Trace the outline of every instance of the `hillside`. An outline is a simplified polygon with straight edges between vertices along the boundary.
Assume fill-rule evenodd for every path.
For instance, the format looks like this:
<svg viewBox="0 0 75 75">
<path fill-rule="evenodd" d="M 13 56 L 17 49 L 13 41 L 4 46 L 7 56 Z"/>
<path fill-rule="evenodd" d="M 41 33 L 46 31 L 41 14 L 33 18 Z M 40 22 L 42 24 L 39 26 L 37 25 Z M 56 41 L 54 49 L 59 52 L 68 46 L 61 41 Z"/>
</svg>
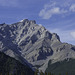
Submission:
<svg viewBox="0 0 75 75">
<path fill-rule="evenodd" d="M 54 75 L 60 75 L 58 74 L 65 75 L 67 72 L 68 74 L 69 75 L 74 75 L 75 73 L 75 59 L 66 59 L 63 61 L 57 62 L 53 64 L 51 64 L 51 60 L 50 62 L 49 60 L 48 67 L 46 70 L 47 74 L 49 72 L 56 74 Z"/>
<path fill-rule="evenodd" d="M 24 65 L 18 61 L 13 58 L 10 57 L 1 52 L 0 53 L 0 75 L 2 74 L 3 75 L 31 75 L 29 74 L 33 75 L 34 73 L 31 68 L 26 65 Z"/>
</svg>

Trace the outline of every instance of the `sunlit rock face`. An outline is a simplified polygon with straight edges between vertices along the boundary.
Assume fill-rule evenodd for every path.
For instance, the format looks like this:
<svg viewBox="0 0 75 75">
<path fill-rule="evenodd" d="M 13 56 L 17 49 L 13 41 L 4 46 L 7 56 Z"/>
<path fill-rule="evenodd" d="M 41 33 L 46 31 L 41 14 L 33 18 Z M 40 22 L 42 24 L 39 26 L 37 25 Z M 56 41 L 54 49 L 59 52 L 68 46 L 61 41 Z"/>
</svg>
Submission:
<svg viewBox="0 0 75 75">
<path fill-rule="evenodd" d="M 12 57 L 14 57 L 16 59 L 21 61 L 22 62 L 26 62 L 32 64 L 35 68 L 37 64 L 38 66 L 39 64 L 40 69 L 43 69 L 44 66 L 48 66 L 47 65 L 48 60 L 52 60 L 53 62 L 54 63 L 58 61 L 65 60 L 63 59 L 70 58 L 75 58 L 75 46 L 71 45 L 72 44 L 63 43 L 61 42 L 59 37 L 56 33 L 52 33 L 47 30 L 46 28 L 41 25 L 36 24 L 36 21 L 34 20 L 22 19 L 24 20 L 19 21 L 21 22 L 14 23 L 10 25 L 4 24 L 6 23 L 0 24 L 0 51 L 1 51 Z"/>
</svg>

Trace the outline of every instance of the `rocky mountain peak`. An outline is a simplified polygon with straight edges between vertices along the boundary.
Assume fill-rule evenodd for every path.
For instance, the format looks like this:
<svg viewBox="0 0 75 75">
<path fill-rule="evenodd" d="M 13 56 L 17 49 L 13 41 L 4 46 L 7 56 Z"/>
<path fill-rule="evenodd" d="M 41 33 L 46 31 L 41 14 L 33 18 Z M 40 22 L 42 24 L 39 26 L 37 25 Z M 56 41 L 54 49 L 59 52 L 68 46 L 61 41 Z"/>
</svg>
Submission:
<svg viewBox="0 0 75 75">
<path fill-rule="evenodd" d="M 30 20 L 30 24 L 36 24 L 36 21 L 34 20 Z"/>
<path fill-rule="evenodd" d="M 31 25 L 32 24 L 36 24 L 36 21 L 35 20 L 31 20 L 29 21 L 28 19 L 24 19 L 19 22 L 21 22 L 25 24 L 29 23 Z"/>
<path fill-rule="evenodd" d="M 26 19 L 24 19 L 19 22 L 26 22 L 27 21 L 28 22 L 30 20 Z"/>
</svg>

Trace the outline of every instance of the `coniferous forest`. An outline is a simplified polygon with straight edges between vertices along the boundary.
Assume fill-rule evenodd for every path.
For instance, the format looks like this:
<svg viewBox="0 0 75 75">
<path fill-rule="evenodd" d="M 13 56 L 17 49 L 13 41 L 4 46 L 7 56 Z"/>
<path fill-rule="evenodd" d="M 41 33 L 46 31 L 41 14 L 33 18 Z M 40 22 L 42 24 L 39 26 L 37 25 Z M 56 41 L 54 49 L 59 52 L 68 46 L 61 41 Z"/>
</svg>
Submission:
<svg viewBox="0 0 75 75">
<path fill-rule="evenodd" d="M 69 75 L 75 75 L 75 59 L 73 59 L 69 58 L 71 59 L 66 59 L 63 61 L 57 62 L 53 64 L 51 64 L 51 60 L 49 61 L 48 66 L 46 70 L 47 73 L 50 72 L 54 73 L 54 75 L 66 75 L 64 74 Z"/>
<path fill-rule="evenodd" d="M 31 68 L 29 68 L 26 64 L 26 66 L 22 64 L 18 61 L 13 58 L 10 57 L 1 52 L 0 53 L 0 75 L 34 75 L 34 73 Z"/>
</svg>

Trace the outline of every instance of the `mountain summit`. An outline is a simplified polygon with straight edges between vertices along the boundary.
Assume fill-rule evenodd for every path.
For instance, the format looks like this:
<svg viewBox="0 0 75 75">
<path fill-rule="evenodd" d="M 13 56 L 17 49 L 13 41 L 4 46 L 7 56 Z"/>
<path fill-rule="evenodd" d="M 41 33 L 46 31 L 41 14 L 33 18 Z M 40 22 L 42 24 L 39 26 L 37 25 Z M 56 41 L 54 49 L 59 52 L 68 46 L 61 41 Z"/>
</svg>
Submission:
<svg viewBox="0 0 75 75">
<path fill-rule="evenodd" d="M 26 64 L 26 63 L 30 65 L 32 67 L 37 67 L 42 70 L 45 71 L 45 70 L 48 65 L 48 61 L 51 60 L 52 60 L 52 63 L 54 63 L 58 61 L 61 61 L 68 58 L 75 58 L 75 46 L 71 45 L 72 44 L 63 43 L 61 42 L 59 37 L 56 33 L 52 33 L 48 31 L 45 27 L 37 25 L 35 20 L 31 20 L 25 19 L 23 20 L 19 21 L 21 22 L 14 23 L 10 25 L 3 23 L 4 24 L 0 24 L 0 51 L 1 51 L 10 56 L 13 57 L 18 60 L 24 64 Z"/>
</svg>

